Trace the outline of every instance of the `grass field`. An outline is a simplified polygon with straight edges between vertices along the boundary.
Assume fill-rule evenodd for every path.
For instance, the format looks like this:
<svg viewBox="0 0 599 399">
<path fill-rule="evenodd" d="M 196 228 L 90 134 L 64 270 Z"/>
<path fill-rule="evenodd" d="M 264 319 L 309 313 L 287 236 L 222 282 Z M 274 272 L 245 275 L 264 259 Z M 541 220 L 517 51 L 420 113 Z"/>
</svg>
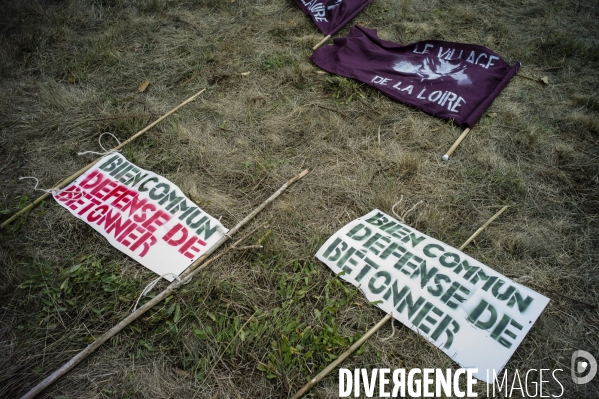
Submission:
<svg viewBox="0 0 599 399">
<path fill-rule="evenodd" d="M 41 396 L 57 398 L 288 398 L 385 315 L 313 257 L 317 250 L 339 227 L 377 207 L 387 213 L 403 194 L 402 211 L 424 201 L 406 220 L 413 227 L 456 248 L 505 204 L 511 207 L 464 251 L 475 258 L 552 299 L 506 367 L 510 370 L 563 369 L 564 398 L 599 398 L 599 377 L 586 385 L 574 385 L 569 377 L 571 352 L 582 348 L 599 358 L 599 62 L 599 1 L 531 0 L 514 1 L 374 0 L 353 22 L 377 29 L 383 39 L 404 43 L 435 39 L 485 45 L 511 63 L 519 61 L 524 65 L 447 163 L 440 159 L 461 132 L 457 127 L 391 100 L 364 84 L 320 72 L 307 58 L 322 35 L 292 0 L 25 0 L 0 2 L 0 217 L 2 221 L 40 195 L 32 180 L 17 180 L 21 176 L 36 176 L 45 189 L 93 160 L 76 152 L 98 149 L 97 138 L 105 130 L 125 139 L 203 87 L 208 89 L 201 97 L 122 150 L 128 159 L 173 181 L 195 202 L 230 228 L 288 179 L 306 167 L 311 172 L 256 218 L 252 227 L 270 221 L 270 228 L 249 240 L 265 247 L 227 255 L 185 288 L 118 335 Z M 0 397 L 19 397 L 126 315 L 153 274 L 111 246 L 94 230 L 49 199 L 0 234 Z M 410 329 L 396 323 L 394 337 L 388 324 L 344 364 L 348 368 L 459 368 L 451 359 Z M 314 398 L 338 397 L 338 372 L 333 373 L 310 392 Z M 136 91 L 143 79 L 151 83 L 144 93 Z M 549 384 L 549 392 L 559 393 L 559 386 Z"/>
</svg>

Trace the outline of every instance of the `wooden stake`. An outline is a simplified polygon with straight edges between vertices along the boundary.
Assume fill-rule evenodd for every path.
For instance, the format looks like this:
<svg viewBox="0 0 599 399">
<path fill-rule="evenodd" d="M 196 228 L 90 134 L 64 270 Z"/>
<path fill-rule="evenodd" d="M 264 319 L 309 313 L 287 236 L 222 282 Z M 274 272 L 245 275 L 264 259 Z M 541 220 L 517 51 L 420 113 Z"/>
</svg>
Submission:
<svg viewBox="0 0 599 399">
<path fill-rule="evenodd" d="M 312 49 L 314 51 L 324 44 L 327 40 L 331 38 L 331 35 L 326 35 L 321 41 L 315 45 Z"/>
<path fill-rule="evenodd" d="M 190 97 L 186 100 L 143 129 L 139 131 L 134 135 L 113 149 L 113 151 L 116 151 L 123 147 L 135 139 L 143 134 L 169 116 L 198 97 L 205 89 L 202 90 Z M 33 202 L 20 210 L 15 214 L 0 225 L 0 229 L 5 227 L 15 220 L 21 215 L 28 211 L 45 199 L 50 196 L 50 193 L 45 193 Z M 101 157 L 56 184 L 53 188 L 58 189 L 62 188 L 73 181 L 97 163 L 101 158 Z"/>
<path fill-rule="evenodd" d="M 468 134 L 469 133 L 471 129 L 470 128 L 466 128 L 447 152 L 442 158 L 445 161 L 447 161 L 451 155 L 455 150 Z"/>
<path fill-rule="evenodd" d="M 489 219 L 486 223 L 482 226 L 470 237 L 459 248 L 460 252 L 461 251 L 467 246 L 484 230 L 509 207 L 506 205 Z"/>
<path fill-rule="evenodd" d="M 393 317 L 388 314 L 382 319 L 363 336 L 335 360 L 324 369 L 315 377 L 298 391 L 294 395 L 291 399 L 299 399 L 311 389 L 315 385 L 324 378 L 355 351 Z M 461 250 L 464 248 L 476 237 L 493 221 L 505 211 L 508 206 L 505 206 L 493 216 L 467 240 L 459 249 Z"/>
<path fill-rule="evenodd" d="M 57 370 L 24 395 L 21 399 L 27 399 L 34 398 L 46 388 L 68 372 L 102 345 L 142 315 L 182 286 L 190 281 L 193 277 L 230 251 L 235 249 L 238 245 L 262 226 L 254 229 L 245 235 L 239 240 L 222 252 L 204 263 L 204 261 L 242 227 L 258 213 L 281 194 L 285 189 L 308 173 L 307 169 L 291 179 L 234 227 L 225 235 L 211 248 L 199 258 L 181 275 L 179 280 L 175 280 L 164 290 L 128 316 L 101 336 Z"/>
</svg>

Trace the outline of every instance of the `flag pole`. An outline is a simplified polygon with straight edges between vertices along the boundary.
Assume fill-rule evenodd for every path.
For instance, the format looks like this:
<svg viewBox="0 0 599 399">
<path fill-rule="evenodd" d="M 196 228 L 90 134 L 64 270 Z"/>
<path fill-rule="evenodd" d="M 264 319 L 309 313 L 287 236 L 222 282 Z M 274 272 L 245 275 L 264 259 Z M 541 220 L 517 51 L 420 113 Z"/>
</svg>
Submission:
<svg viewBox="0 0 599 399">
<path fill-rule="evenodd" d="M 149 310 L 187 283 L 201 271 L 206 269 L 210 265 L 230 251 L 238 248 L 238 245 L 260 228 L 265 227 L 264 225 L 257 227 L 246 234 L 240 239 L 217 255 L 206 261 L 206 259 L 210 256 L 234 234 L 290 186 L 308 173 L 308 170 L 304 170 L 282 185 L 279 189 L 263 202 L 227 233 L 221 237 L 217 243 L 207 251 L 199 258 L 182 274 L 165 289 L 146 303 L 138 308 L 117 324 L 100 336 L 70 360 L 24 395 L 20 399 L 30 399 L 35 397 L 50 385 L 67 373 L 83 360 L 96 350 L 103 344 Z"/>
<path fill-rule="evenodd" d="M 471 129 L 467 127 L 454 143 L 451 147 L 442 158 L 446 162 L 452 154 L 459 145 L 465 138 L 467 136 Z"/>
<path fill-rule="evenodd" d="M 299 399 L 311 389 L 315 385 L 325 377 L 362 345 L 367 340 L 392 318 L 392 316 L 388 314 L 381 320 L 347 350 L 331 363 L 316 376 L 295 393 L 292 399 Z M 483 230 L 506 210 L 509 207 L 506 205 L 494 215 L 469 238 L 460 246 L 459 250 L 461 251 L 477 237 Z"/>
<path fill-rule="evenodd" d="M 324 44 L 327 40 L 331 38 L 331 35 L 327 35 L 318 43 L 312 48 L 313 51 L 317 49 Z"/>
<path fill-rule="evenodd" d="M 180 109 L 181 108 L 191 102 L 203 92 L 207 89 L 203 89 L 198 92 L 147 126 L 128 139 L 111 150 L 109 151 L 116 151 L 123 147 L 155 126 L 163 120 Z M 50 192 L 46 192 L 30 204 L 20 210 L 0 225 L 0 229 L 4 228 L 19 217 L 21 215 L 28 211 L 48 197 L 50 196 Z M 60 189 L 73 181 L 97 163 L 102 158 L 100 157 L 63 180 L 56 184 L 53 188 L 56 189 Z"/>
</svg>

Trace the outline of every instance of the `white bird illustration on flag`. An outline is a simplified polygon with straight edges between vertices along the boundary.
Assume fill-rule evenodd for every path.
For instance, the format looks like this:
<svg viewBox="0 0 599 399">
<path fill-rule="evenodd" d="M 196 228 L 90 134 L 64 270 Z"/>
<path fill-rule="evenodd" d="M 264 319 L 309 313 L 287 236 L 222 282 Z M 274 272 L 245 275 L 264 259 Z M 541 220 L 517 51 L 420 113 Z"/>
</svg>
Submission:
<svg viewBox="0 0 599 399">
<path fill-rule="evenodd" d="M 455 79 L 458 83 L 458 85 L 470 85 L 473 83 L 465 72 L 467 66 L 463 63 L 453 64 L 449 61 L 439 58 L 433 58 L 429 57 L 424 60 L 422 64 L 414 64 L 408 60 L 401 59 L 393 64 L 392 67 L 395 71 L 406 74 L 413 74 L 420 77 L 421 81 L 428 80 L 435 80 L 447 76 Z"/>
</svg>

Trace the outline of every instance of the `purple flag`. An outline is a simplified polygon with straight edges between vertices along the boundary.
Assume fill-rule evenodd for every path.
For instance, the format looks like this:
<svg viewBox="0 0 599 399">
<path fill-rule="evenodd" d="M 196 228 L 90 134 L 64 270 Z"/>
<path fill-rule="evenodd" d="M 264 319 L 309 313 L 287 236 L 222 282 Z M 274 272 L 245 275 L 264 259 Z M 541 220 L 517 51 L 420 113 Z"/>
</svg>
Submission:
<svg viewBox="0 0 599 399">
<path fill-rule="evenodd" d="M 496 54 L 483 46 L 431 40 L 410 44 L 405 46 L 380 39 L 375 30 L 357 26 L 353 26 L 347 38 L 336 38 L 332 46 L 324 46 L 314 52 L 311 59 L 316 65 L 329 72 L 358 80 L 376 88 L 391 98 L 418 108 L 442 119 L 453 119 L 461 128 L 473 127 L 493 101 L 516 73 L 521 64 L 510 65 Z"/>
<path fill-rule="evenodd" d="M 295 0 L 304 13 L 310 16 L 321 31 L 326 35 L 333 35 L 358 14 L 372 0 Z"/>
</svg>

